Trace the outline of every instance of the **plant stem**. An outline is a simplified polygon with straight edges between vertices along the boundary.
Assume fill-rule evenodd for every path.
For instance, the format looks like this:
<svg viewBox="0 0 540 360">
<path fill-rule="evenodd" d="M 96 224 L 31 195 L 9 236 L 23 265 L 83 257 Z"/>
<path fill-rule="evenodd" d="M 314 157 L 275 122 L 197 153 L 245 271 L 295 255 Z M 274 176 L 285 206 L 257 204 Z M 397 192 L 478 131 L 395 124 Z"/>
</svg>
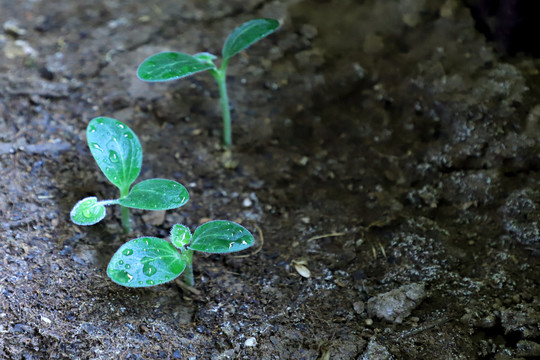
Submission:
<svg viewBox="0 0 540 360">
<path fill-rule="evenodd" d="M 124 233 L 129 233 L 131 230 L 130 221 L 130 217 L 129 208 L 125 207 L 121 205 L 121 220 L 122 226 Z M 121 189 L 120 190 L 120 198 L 122 198 L 128 195 L 129 193 L 129 185 L 128 187 Z"/>
<path fill-rule="evenodd" d="M 194 285 L 193 264 L 192 266 L 193 258 L 193 251 L 188 249 L 184 249 L 183 252 L 182 252 L 186 261 L 186 267 L 184 271 L 184 282 L 189 286 L 193 287 Z"/>
<path fill-rule="evenodd" d="M 229 101 L 226 83 L 226 70 L 228 63 L 227 61 L 224 61 L 220 69 L 212 71 L 212 74 L 218 84 L 219 91 L 220 97 L 220 102 L 222 110 L 223 124 L 223 141 L 226 148 L 229 149 L 232 144 L 231 119 Z"/>
</svg>

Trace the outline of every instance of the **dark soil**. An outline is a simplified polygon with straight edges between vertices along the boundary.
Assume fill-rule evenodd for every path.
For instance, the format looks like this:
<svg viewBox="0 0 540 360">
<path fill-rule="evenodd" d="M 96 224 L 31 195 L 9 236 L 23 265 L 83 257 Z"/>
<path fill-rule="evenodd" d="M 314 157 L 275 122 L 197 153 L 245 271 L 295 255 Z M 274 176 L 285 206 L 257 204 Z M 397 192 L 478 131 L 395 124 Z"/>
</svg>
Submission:
<svg viewBox="0 0 540 360">
<path fill-rule="evenodd" d="M 0 0 L 0 291 L 0 359 L 531 359 L 540 357 L 540 143 L 539 60 L 523 55 L 506 57 L 476 29 L 471 13 L 459 0 L 275 0 L 198 1 L 194 0 L 20 1 Z M 139 136 L 145 152 L 140 180 L 155 177 L 177 180 L 189 189 L 191 201 L 181 209 L 159 213 L 132 211 L 134 232 L 124 236 L 119 221 L 119 209 L 111 208 L 104 222 L 87 228 L 71 224 L 68 211 L 82 197 L 116 198 L 116 190 L 99 171 L 85 142 L 86 124 L 96 116 L 114 117 L 128 124 Z M 173 224 L 181 223 L 193 228 L 210 218 L 239 221 L 256 235 L 256 246 L 238 255 L 195 255 L 195 292 L 173 282 L 153 288 L 128 289 L 111 282 L 104 271 L 111 256 L 126 241 L 144 235 L 166 238 Z M 149 55 L 164 50 L 219 53 L 224 37 L 239 24 L 256 17 L 273 17 L 283 22 L 280 30 L 231 61 L 229 86 L 233 115 L 233 168 L 225 166 L 216 84 L 204 73 L 172 83 L 146 84 L 135 78 L 136 66 Z"/>
</svg>

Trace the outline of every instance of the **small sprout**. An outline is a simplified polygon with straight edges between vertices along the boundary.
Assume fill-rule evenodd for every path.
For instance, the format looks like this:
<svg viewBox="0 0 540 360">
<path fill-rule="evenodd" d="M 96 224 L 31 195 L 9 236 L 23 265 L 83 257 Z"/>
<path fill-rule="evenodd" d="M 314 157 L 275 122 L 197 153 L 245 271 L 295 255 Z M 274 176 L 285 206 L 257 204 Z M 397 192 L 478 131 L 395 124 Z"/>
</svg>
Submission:
<svg viewBox="0 0 540 360">
<path fill-rule="evenodd" d="M 234 30 L 227 38 L 222 49 L 222 60 L 220 68 L 217 68 L 213 61 L 218 57 L 208 52 L 199 53 L 192 56 L 184 53 L 176 52 L 164 52 L 153 55 L 142 62 L 137 71 L 138 76 L 142 81 L 155 82 L 166 81 L 178 79 L 208 70 L 217 82 L 219 89 L 223 120 L 223 141 L 226 148 L 230 148 L 232 143 L 231 126 L 231 119 L 226 82 L 226 71 L 230 58 L 261 39 L 276 31 L 279 26 L 279 21 L 272 19 L 256 19 L 246 22 Z"/>
<path fill-rule="evenodd" d="M 126 125 L 115 119 L 103 117 L 99 117 L 92 120 L 87 127 L 87 139 L 90 150 L 98 165 L 104 174 L 120 191 L 120 199 L 98 201 L 97 197 L 88 197 L 78 202 L 71 211 L 70 215 L 73 222 L 79 225 L 93 225 L 102 220 L 106 214 L 105 205 L 121 204 L 122 214 L 122 225 L 125 232 L 129 232 L 130 228 L 129 221 L 129 208 L 148 210 L 168 210 L 183 206 L 189 199 L 188 193 L 184 186 L 172 180 L 160 179 L 151 179 L 142 181 L 131 188 L 131 186 L 140 173 L 142 162 L 142 147 L 135 133 Z"/>
<path fill-rule="evenodd" d="M 127 287 L 145 287 L 159 285 L 171 281 L 184 273 L 186 285 L 194 286 L 193 269 L 193 252 L 197 251 L 209 253 L 227 253 L 241 251 L 253 245 L 254 237 L 249 231 L 240 225 L 230 221 L 219 220 L 206 223 L 198 227 L 192 235 L 190 231 L 186 226 L 178 224 L 171 229 L 171 242 L 156 237 L 143 237 L 132 240 L 121 246 L 111 259 L 107 269 L 108 276 L 116 283 Z"/>
</svg>

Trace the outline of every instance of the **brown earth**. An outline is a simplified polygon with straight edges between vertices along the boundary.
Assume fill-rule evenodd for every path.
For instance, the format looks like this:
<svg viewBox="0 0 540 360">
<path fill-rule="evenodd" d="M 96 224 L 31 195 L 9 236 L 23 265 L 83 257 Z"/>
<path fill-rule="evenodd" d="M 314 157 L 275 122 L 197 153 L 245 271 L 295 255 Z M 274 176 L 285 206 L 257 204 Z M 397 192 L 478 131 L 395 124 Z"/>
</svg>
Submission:
<svg viewBox="0 0 540 360">
<path fill-rule="evenodd" d="M 192 0 L 24 1 L 0 0 L 0 221 L 0 358 L 5 359 L 531 359 L 540 356 L 539 242 L 540 160 L 539 60 L 526 56 L 504 57 L 476 31 L 469 10 L 456 0 L 286 0 L 198 1 Z M 70 223 L 69 209 L 82 197 L 116 198 L 116 189 L 101 175 L 85 143 L 85 126 L 95 116 L 110 116 L 125 122 L 139 135 L 145 152 L 140 180 L 155 177 L 174 179 L 186 185 L 192 198 L 185 207 L 164 213 L 132 212 L 134 232 L 124 236 L 119 223 L 119 209 L 110 209 L 105 221 L 89 228 Z M 111 255 L 127 240 L 144 235 L 166 238 L 172 225 L 180 222 L 192 228 L 209 219 L 237 220 L 256 234 L 257 246 L 239 255 L 195 255 L 195 292 L 175 282 L 147 289 L 122 288 L 108 279 L 105 270 Z M 164 50 L 218 53 L 226 35 L 244 21 L 259 17 L 273 17 L 282 23 L 280 30 L 231 61 L 228 85 L 233 109 L 233 169 L 224 166 L 217 92 L 213 79 L 204 73 L 174 83 L 144 84 L 135 77 L 136 66 L 149 55 Z"/>
</svg>

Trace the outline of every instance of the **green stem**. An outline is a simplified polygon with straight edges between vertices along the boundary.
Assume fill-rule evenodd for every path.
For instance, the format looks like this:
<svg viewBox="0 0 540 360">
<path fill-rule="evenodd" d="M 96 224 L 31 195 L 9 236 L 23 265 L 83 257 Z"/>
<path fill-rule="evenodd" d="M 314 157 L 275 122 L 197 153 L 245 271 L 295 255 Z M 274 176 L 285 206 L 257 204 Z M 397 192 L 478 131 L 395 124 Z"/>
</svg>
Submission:
<svg viewBox="0 0 540 360">
<path fill-rule="evenodd" d="M 122 226 L 124 233 L 129 233 L 131 230 L 130 221 L 130 217 L 129 208 L 126 207 L 121 205 L 121 220 Z M 128 195 L 129 193 L 129 185 L 128 187 L 121 189 L 120 190 L 120 198 L 122 198 Z"/>
<path fill-rule="evenodd" d="M 193 258 L 193 251 L 188 249 L 184 249 L 183 252 L 184 257 L 186 261 L 186 267 L 183 274 L 184 278 L 184 282 L 189 286 L 193 287 L 194 285 L 193 264 L 192 266 Z"/>
<path fill-rule="evenodd" d="M 212 71 L 212 74 L 218 84 L 219 91 L 220 97 L 220 102 L 222 110 L 223 124 L 223 141 L 226 148 L 229 149 L 232 144 L 231 119 L 229 101 L 226 83 L 226 70 L 228 62 L 224 61 L 220 69 Z"/>
</svg>

